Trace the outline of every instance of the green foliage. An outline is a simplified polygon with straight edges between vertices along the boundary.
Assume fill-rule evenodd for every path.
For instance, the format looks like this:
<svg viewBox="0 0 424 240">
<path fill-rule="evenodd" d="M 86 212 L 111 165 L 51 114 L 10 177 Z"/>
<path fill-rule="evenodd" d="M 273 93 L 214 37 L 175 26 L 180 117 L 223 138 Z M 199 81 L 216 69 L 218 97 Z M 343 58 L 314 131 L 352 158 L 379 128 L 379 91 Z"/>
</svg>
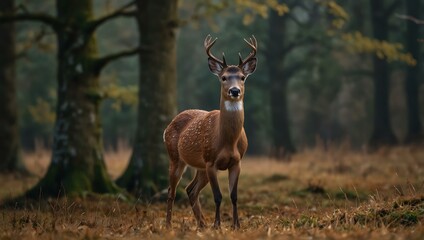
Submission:
<svg viewBox="0 0 424 240">
<path fill-rule="evenodd" d="M 331 222 L 336 222 L 342 225 L 347 225 L 352 223 L 362 225 L 364 226 L 370 223 L 374 222 L 378 226 L 397 226 L 410 227 L 418 224 L 420 219 L 424 216 L 424 202 L 422 197 L 416 197 L 411 199 L 418 203 L 413 205 L 407 204 L 398 205 L 395 199 L 395 204 L 389 205 L 392 203 L 386 203 L 374 204 L 374 206 L 369 206 L 367 207 L 363 206 L 358 208 L 352 213 L 348 214 L 345 212 L 338 210 L 336 210 L 332 217 L 328 220 Z M 402 200 L 405 204 L 409 202 L 408 200 Z"/>
</svg>

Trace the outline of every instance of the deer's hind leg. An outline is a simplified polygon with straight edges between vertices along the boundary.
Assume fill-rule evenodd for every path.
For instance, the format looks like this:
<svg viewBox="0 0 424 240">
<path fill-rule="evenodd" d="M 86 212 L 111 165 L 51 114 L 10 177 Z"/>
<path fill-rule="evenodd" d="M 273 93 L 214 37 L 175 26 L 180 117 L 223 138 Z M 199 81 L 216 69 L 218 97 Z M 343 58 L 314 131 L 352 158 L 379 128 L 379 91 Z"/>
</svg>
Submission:
<svg viewBox="0 0 424 240">
<path fill-rule="evenodd" d="M 188 195 L 191 206 L 197 222 L 199 228 L 204 228 L 206 225 L 205 219 L 202 212 L 201 207 L 199 200 L 199 194 L 202 189 L 207 185 L 208 181 L 207 175 L 205 171 L 203 170 L 197 170 L 195 176 L 188 186 L 186 187 L 186 191 Z"/>
<path fill-rule="evenodd" d="M 179 158 L 178 150 L 176 152 L 177 146 L 177 142 L 171 142 L 170 145 L 167 145 L 167 148 L 170 159 L 169 174 L 169 181 L 168 196 L 167 203 L 166 224 L 169 229 L 171 227 L 172 211 L 173 206 L 176 194 L 176 188 L 186 168 L 186 163 Z"/>
<path fill-rule="evenodd" d="M 166 221 L 167 227 L 171 227 L 172 210 L 176 194 L 176 188 L 186 168 L 186 164 L 182 161 L 175 162 L 171 161 L 171 165 L 169 171 L 169 180 L 170 184 L 168 188 L 167 210 L 167 214 Z"/>
</svg>

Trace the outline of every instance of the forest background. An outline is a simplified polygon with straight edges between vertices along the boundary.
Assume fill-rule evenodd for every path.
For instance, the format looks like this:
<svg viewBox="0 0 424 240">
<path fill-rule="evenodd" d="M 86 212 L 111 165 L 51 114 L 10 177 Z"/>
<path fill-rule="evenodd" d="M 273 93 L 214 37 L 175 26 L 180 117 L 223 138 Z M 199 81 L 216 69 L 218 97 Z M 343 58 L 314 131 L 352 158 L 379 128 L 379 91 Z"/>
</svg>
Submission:
<svg viewBox="0 0 424 240">
<path fill-rule="evenodd" d="M 210 1 L 205 4 L 182 1 L 179 8 L 182 24 L 179 29 L 177 41 L 178 111 L 191 108 L 210 110 L 217 109 L 219 101 L 219 84 L 209 72 L 202 42 L 208 33 L 219 38 L 216 48 L 216 53 L 225 52 L 230 63 L 236 63 L 238 53 L 249 50 L 243 46 L 243 39 L 254 34 L 260 43 L 258 71 L 248 81 L 246 99 L 246 130 L 250 140 L 249 154 L 269 155 L 273 146 L 279 148 L 278 135 L 284 134 L 278 129 L 280 122 L 273 123 L 272 111 L 281 107 L 285 97 L 292 144 L 299 150 L 313 146 L 322 141 L 333 143 L 349 142 L 353 149 L 361 149 L 367 146 L 373 133 L 374 95 L 372 59 L 376 49 L 367 50 L 369 42 L 354 39 L 364 53 L 356 51 L 348 39 L 330 33 L 334 16 L 323 16 L 322 9 L 313 9 L 314 1 L 300 4 L 287 13 L 281 26 L 271 25 L 272 15 L 266 5 L 239 6 L 225 1 Z M 23 53 L 17 60 L 16 79 L 21 146 L 26 150 L 33 150 L 37 147 L 51 148 L 57 98 L 56 62 L 55 55 L 56 48 L 54 35 L 44 25 L 31 22 L 16 23 L 16 37 L 18 52 Z M 139 70 L 136 56 L 110 63 L 101 74 L 101 86 L 108 96 L 101 106 L 103 141 L 106 149 L 116 149 L 119 144 L 132 145 L 136 125 L 137 83 Z M 389 106 L 390 129 L 396 137 L 398 143 L 402 143 L 408 135 L 408 107 L 406 87 L 408 64 L 402 61 L 390 61 L 388 66 Z M 100 27 L 97 33 L 99 56 L 119 50 L 136 46 L 138 35 L 134 18 L 119 18 Z M 373 38 L 370 5 L 367 1 L 339 2 L 346 13 L 342 31 Z M 405 4 L 399 4 L 388 17 L 389 35 L 383 41 L 400 44 L 404 53 L 408 52 L 407 21 L 395 15 L 405 15 Z M 109 12 L 122 5 L 121 1 L 94 1 L 96 16 Z M 54 12 L 53 1 L 32 2 L 28 1 L 21 4 L 36 12 Z M 272 39 L 270 27 L 284 28 L 283 39 Z M 277 52 L 269 46 L 291 47 L 279 58 L 269 53 Z M 419 106 L 424 104 L 422 77 L 418 78 Z M 270 67 L 281 68 L 281 75 L 273 76 Z M 413 65 L 422 76 L 422 62 Z M 286 84 L 286 89 L 275 87 L 271 84 Z M 420 120 L 424 115 L 424 108 L 420 107 Z M 315 10 L 317 16 L 311 16 Z M 279 41 L 272 45 L 272 40 Z"/>
</svg>

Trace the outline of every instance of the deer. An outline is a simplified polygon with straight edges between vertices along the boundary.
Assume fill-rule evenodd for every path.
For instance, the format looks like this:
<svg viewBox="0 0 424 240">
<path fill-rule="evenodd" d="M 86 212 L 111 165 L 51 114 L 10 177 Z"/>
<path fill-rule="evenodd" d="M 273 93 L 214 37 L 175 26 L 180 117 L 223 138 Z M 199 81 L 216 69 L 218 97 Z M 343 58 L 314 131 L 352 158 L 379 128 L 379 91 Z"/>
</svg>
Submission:
<svg viewBox="0 0 424 240">
<path fill-rule="evenodd" d="M 248 142 L 244 127 L 244 107 L 243 103 L 245 90 L 245 82 L 248 76 L 256 70 L 257 60 L 256 56 L 257 48 L 257 39 L 253 36 L 245 41 L 252 50 L 244 60 L 239 52 L 239 65 L 227 65 L 224 53 L 221 61 L 210 52 L 217 39 L 208 35 L 204 41 L 204 46 L 208 59 L 209 70 L 219 78 L 221 86 L 220 97 L 220 110 L 207 111 L 195 109 L 186 110 L 177 115 L 166 128 L 163 135 L 165 145 L 170 159 L 169 170 L 169 184 L 167 201 L 166 226 L 171 229 L 172 210 L 176 194 L 176 188 L 188 164 L 196 170 L 195 176 L 186 188 L 187 194 L 199 229 L 206 227 L 206 223 L 199 200 L 199 193 L 209 182 L 212 190 L 215 204 L 215 217 L 213 228 L 219 229 L 221 225 L 220 210 L 222 196 L 217 177 L 217 171 L 228 170 L 229 188 L 233 211 L 232 229 L 240 229 L 237 205 L 237 193 L 238 181 L 241 170 L 241 160 L 245 154 L 248 146 Z"/>
</svg>

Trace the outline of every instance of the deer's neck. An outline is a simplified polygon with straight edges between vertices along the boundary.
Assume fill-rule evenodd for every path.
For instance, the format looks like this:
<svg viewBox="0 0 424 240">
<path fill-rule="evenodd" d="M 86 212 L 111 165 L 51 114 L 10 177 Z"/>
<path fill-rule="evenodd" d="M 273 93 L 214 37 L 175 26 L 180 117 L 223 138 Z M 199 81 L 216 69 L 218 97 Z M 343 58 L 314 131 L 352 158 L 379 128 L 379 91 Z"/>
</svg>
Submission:
<svg viewBox="0 0 424 240">
<path fill-rule="evenodd" d="M 234 145 L 239 138 L 243 128 L 244 120 L 244 108 L 242 100 L 236 101 L 231 101 L 225 100 L 221 98 L 220 108 L 219 129 L 219 133 L 220 143 L 227 145 Z"/>
</svg>

